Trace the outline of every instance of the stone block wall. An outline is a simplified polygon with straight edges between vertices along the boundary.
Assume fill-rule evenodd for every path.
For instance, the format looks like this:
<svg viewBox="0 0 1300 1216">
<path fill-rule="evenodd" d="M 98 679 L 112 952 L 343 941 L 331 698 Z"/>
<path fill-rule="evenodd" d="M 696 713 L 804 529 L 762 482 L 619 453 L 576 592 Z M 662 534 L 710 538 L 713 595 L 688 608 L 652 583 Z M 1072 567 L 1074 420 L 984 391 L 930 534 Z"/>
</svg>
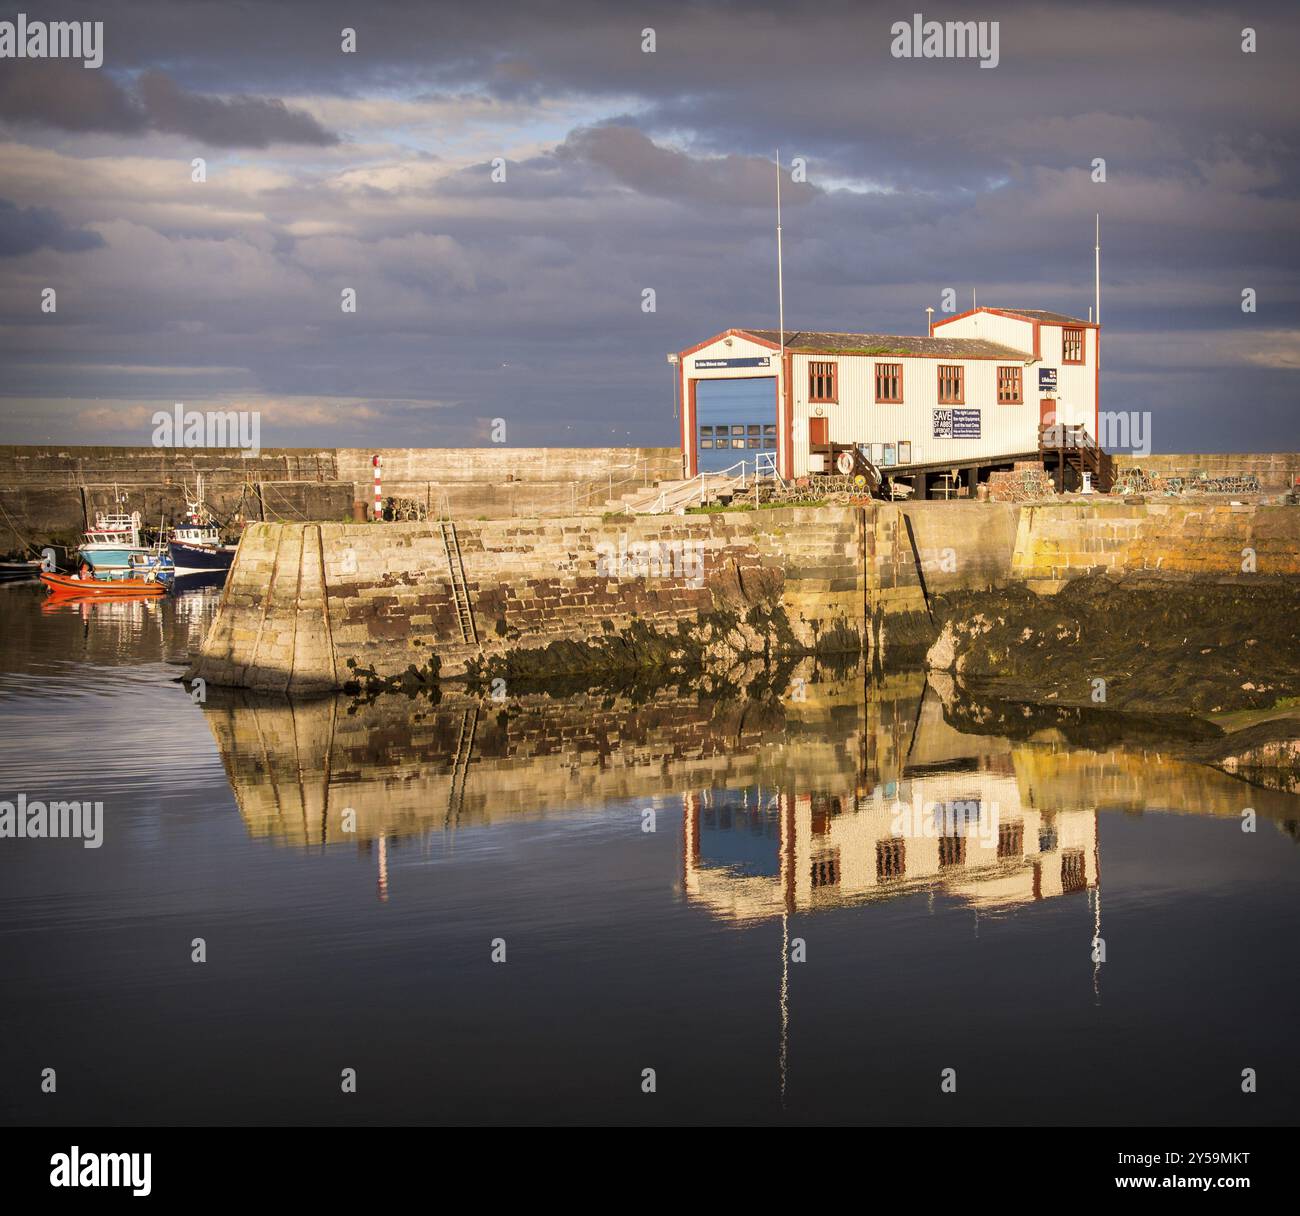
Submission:
<svg viewBox="0 0 1300 1216">
<path fill-rule="evenodd" d="M 1012 576 L 1028 581 L 1050 583 L 1100 570 L 1118 573 L 1186 577 L 1230 578 L 1250 574 L 1293 577 L 1300 574 L 1300 509 L 1275 505 L 1159 502 L 1131 503 L 1098 501 L 1025 506 L 1020 512 L 1012 562 Z"/>
<path fill-rule="evenodd" d="M 457 525 L 455 531 L 476 638 L 467 645 L 462 637 L 443 527 L 438 524 L 255 524 L 246 530 L 217 615 L 194 671 L 214 683 L 287 690 L 334 688 L 349 678 L 346 659 L 384 675 L 422 667 L 437 653 L 443 675 L 460 673 L 474 657 L 609 637 L 641 624 L 666 635 L 708 613 L 725 613 L 741 621 L 755 607 L 782 612 L 793 650 L 860 645 L 863 567 L 861 509 L 788 508 L 774 511 L 685 516 L 504 520 Z"/>
<path fill-rule="evenodd" d="M 27 544 L 76 543 L 85 525 L 85 513 L 113 506 L 115 492 L 150 525 L 164 516 L 174 520 L 184 508 L 184 486 L 193 488 L 202 473 L 207 500 L 223 519 L 238 514 L 248 520 L 349 520 L 354 500 L 373 503 L 373 454 L 383 455 L 383 494 L 415 500 L 434 514 L 444 505 L 454 518 L 465 520 L 593 513 L 634 488 L 680 477 L 680 454 L 676 448 L 542 448 L 264 449 L 255 457 L 236 450 L 38 445 L 0 445 L 0 553 L 20 550 Z"/>
<path fill-rule="evenodd" d="M 591 513 L 630 489 L 681 477 L 681 458 L 678 448 L 518 448 L 496 445 L 478 448 L 342 448 L 337 451 L 339 477 L 354 483 L 359 499 L 373 501 L 373 456 L 382 457 L 382 485 L 385 496 L 393 495 L 426 504 L 433 515 L 444 502 L 454 518 L 467 520 Z"/>
<path fill-rule="evenodd" d="M 460 674 L 471 661 L 620 636 L 642 625 L 662 636 L 703 625 L 729 634 L 733 649 L 848 652 L 923 641 L 929 627 L 927 596 L 1022 581 L 1042 591 L 1096 570 L 1173 579 L 1300 576 L 1300 510 L 1285 506 L 1097 501 L 1036 505 L 969 503 L 880 504 L 675 516 L 541 518 L 460 523 L 455 530 L 475 636 L 468 644 L 462 637 L 444 535 L 440 524 L 256 524 L 247 529 L 216 618 L 193 671 L 214 683 L 293 691 L 333 688 L 353 677 L 347 661 L 389 677 L 438 657 L 442 676 Z"/>
<path fill-rule="evenodd" d="M 75 489 L 81 485 L 163 485 L 187 481 L 192 485 L 200 472 L 211 482 L 304 481 L 339 481 L 338 458 L 334 449 L 265 448 L 256 456 L 233 449 L 174 448 L 59 445 L 0 445 L 0 486 L 42 486 Z"/>
<path fill-rule="evenodd" d="M 881 652 L 925 642 L 929 636 L 930 609 L 927 597 L 953 590 L 977 590 L 1005 583 L 1011 576 L 1011 558 L 1015 541 L 1018 509 L 1015 505 L 966 502 L 873 503 L 865 520 L 868 577 L 865 586 L 865 610 L 872 649 Z"/>
<path fill-rule="evenodd" d="M 1225 453 L 1137 455 L 1118 454 L 1115 458 L 1117 472 L 1136 467 L 1165 476 L 1189 477 L 1194 470 L 1202 470 L 1210 477 L 1225 477 L 1253 475 L 1258 478 L 1262 489 L 1275 491 L 1288 488 L 1300 471 L 1300 453 L 1279 453 Z"/>
</svg>

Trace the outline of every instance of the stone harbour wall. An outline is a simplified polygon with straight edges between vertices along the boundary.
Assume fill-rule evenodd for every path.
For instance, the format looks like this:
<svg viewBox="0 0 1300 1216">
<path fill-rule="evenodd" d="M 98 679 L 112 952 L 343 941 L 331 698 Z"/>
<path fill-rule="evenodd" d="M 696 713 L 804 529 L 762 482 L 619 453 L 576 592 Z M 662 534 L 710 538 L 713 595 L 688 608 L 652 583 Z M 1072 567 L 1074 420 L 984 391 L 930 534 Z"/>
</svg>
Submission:
<svg viewBox="0 0 1300 1216">
<path fill-rule="evenodd" d="M 528 657 L 545 653 L 544 673 L 584 672 L 605 662 L 611 652 L 630 667 L 697 658 L 720 660 L 787 654 L 876 652 L 929 641 L 931 596 L 1021 582 L 1048 592 L 1072 578 L 1099 572 L 1177 580 L 1300 577 L 1300 510 L 1286 506 L 1068 501 L 1046 505 L 967 503 L 873 504 L 691 515 L 575 517 L 461 522 L 452 535 L 439 524 L 256 524 L 246 530 L 217 615 L 191 671 L 215 684 L 292 691 L 340 688 L 365 671 L 386 679 L 411 669 L 447 677 L 471 670 L 528 672 Z M 458 545 L 473 632 L 463 638 L 447 543 Z"/>
<path fill-rule="evenodd" d="M 265 448 L 255 455 L 234 449 L 169 448 L 56 445 L 0 445 L 0 553 L 22 551 L 27 545 L 76 544 L 88 518 L 114 504 L 115 496 L 152 526 L 165 517 L 174 520 L 185 507 L 184 489 L 203 475 L 207 500 L 223 519 L 237 514 L 247 520 L 345 521 L 352 518 L 353 501 L 373 504 L 373 455 L 382 456 L 383 494 L 412 500 L 435 515 L 443 506 L 456 518 L 503 518 L 548 514 L 588 513 L 637 488 L 680 477 L 681 461 L 677 448 L 514 448 L 502 445 L 479 448 Z"/>
<path fill-rule="evenodd" d="M 1211 478 L 1255 475 L 1264 491 L 1274 491 L 1289 488 L 1300 473 L 1300 453 L 1288 452 L 1268 453 L 1225 453 L 1132 455 L 1128 453 L 1116 453 L 1115 460 L 1117 473 L 1136 467 L 1146 472 L 1172 477 L 1190 477 L 1194 471 L 1202 471 Z"/>
<path fill-rule="evenodd" d="M 1070 502 L 1045 506 L 1025 505 L 1020 512 L 1012 560 L 1013 577 L 1029 582 L 1053 583 L 1100 569 L 1114 573 L 1177 576 L 1234 577 L 1251 573 L 1292 577 L 1300 575 L 1300 509 L 1269 504 L 1183 503 L 1152 501 L 1143 503 L 1105 502 Z"/>
<path fill-rule="evenodd" d="M 615 638 L 637 628 L 668 637 L 707 618 L 708 630 L 694 644 L 725 643 L 740 652 L 763 648 L 766 640 L 750 617 L 775 618 L 788 651 L 860 647 L 863 566 L 861 509 L 791 508 L 747 514 L 479 521 L 454 527 L 474 629 L 468 644 L 463 637 L 448 557 L 449 532 L 438 524 L 256 524 L 245 531 L 219 610 L 194 671 L 214 683 L 289 690 L 336 688 L 353 677 L 346 661 L 383 675 L 426 666 L 435 654 L 442 675 L 462 674 L 470 662 L 563 644 Z"/>
</svg>

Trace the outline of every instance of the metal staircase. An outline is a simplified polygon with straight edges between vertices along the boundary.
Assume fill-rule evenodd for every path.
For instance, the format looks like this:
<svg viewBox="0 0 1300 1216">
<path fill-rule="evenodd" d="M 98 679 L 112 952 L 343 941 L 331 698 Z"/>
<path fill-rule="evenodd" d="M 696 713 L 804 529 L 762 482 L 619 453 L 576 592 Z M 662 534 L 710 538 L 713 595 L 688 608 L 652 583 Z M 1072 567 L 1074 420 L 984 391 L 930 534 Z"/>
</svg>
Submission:
<svg viewBox="0 0 1300 1216">
<path fill-rule="evenodd" d="M 460 546 L 454 521 L 444 519 L 439 522 L 446 555 L 451 586 L 462 640 L 467 644 L 478 644 L 477 631 L 470 605 Z"/>
</svg>

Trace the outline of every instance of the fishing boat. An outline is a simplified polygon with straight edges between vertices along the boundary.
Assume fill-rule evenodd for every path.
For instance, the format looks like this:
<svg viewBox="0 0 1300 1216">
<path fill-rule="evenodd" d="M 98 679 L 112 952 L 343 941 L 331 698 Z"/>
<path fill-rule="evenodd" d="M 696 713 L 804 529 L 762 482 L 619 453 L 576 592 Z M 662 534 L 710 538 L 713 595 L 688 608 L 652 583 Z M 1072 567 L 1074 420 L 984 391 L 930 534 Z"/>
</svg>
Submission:
<svg viewBox="0 0 1300 1216">
<path fill-rule="evenodd" d="M 42 572 L 39 577 L 53 595 L 83 597 L 123 597 L 166 594 L 167 587 L 164 582 L 152 577 L 138 578 L 123 577 L 108 579 Z"/>
<path fill-rule="evenodd" d="M 169 551 L 175 574 L 179 576 L 197 573 L 223 573 L 229 570 L 238 546 L 222 544 L 219 530 L 204 502 L 203 493 L 203 480 L 201 474 L 198 479 L 196 496 L 192 500 L 187 496 L 187 509 L 184 521 L 172 529 Z"/>
<path fill-rule="evenodd" d="M 0 583 L 8 583 L 35 579 L 41 570 L 42 564 L 40 560 L 30 560 L 28 561 L 8 561 L 0 562 Z"/>
<path fill-rule="evenodd" d="M 128 573 L 130 578 L 154 578 L 165 582 L 171 580 L 175 574 L 173 562 L 167 545 L 160 541 L 154 548 L 142 554 L 132 554 L 129 564 Z"/>
<path fill-rule="evenodd" d="M 80 557 L 99 577 L 116 578 L 129 575 L 132 555 L 145 555 L 150 551 L 141 544 L 140 532 L 141 522 L 139 511 L 128 514 L 119 510 L 112 512 L 97 512 L 94 525 L 86 530 L 83 542 L 77 551 Z"/>
</svg>

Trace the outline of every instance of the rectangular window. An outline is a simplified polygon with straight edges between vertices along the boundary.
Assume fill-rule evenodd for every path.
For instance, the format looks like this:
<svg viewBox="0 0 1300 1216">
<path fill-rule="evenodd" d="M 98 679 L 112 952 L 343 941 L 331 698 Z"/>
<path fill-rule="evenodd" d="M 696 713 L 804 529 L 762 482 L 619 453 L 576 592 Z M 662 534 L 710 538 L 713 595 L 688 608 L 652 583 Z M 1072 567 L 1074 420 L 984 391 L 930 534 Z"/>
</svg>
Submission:
<svg viewBox="0 0 1300 1216">
<path fill-rule="evenodd" d="M 965 865 L 967 840 L 965 836 L 959 835 L 939 837 L 939 863 L 941 868 Z"/>
<path fill-rule="evenodd" d="M 877 403 L 902 403 L 902 365 L 894 363 L 876 363 L 875 368 L 875 398 Z"/>
<path fill-rule="evenodd" d="M 776 424 L 765 424 L 763 428 L 763 446 L 765 450 L 775 450 L 776 446 Z"/>
<path fill-rule="evenodd" d="M 999 403 L 1008 404 L 1023 404 L 1023 389 L 1022 368 L 1018 366 L 998 366 L 997 371 L 997 399 Z"/>
<path fill-rule="evenodd" d="M 906 873 L 905 844 L 904 839 L 891 837 L 877 842 L 877 880 L 882 883 L 902 878 Z"/>
<path fill-rule="evenodd" d="M 1080 364 L 1084 362 L 1084 330 L 1077 328 L 1064 328 L 1063 333 L 1063 351 L 1062 362 L 1069 364 Z"/>
<path fill-rule="evenodd" d="M 964 404 L 964 381 L 963 368 L 958 365 L 938 365 L 938 399 L 940 404 Z"/>
<path fill-rule="evenodd" d="M 1061 878 L 1063 891 L 1069 892 L 1086 889 L 1086 877 L 1084 865 L 1084 854 L 1082 849 L 1073 849 L 1063 851 L 1061 861 Z"/>
<path fill-rule="evenodd" d="M 839 849 L 828 851 L 821 856 L 813 859 L 811 865 L 811 885 L 815 888 L 840 885 L 840 858 Z"/>
<path fill-rule="evenodd" d="M 999 859 L 1004 859 L 1023 856 L 1024 827 L 1023 823 L 1004 823 L 999 823 L 997 855 Z"/>
<path fill-rule="evenodd" d="M 700 447 L 703 449 L 713 449 L 713 428 L 710 426 L 700 426 Z"/>
<path fill-rule="evenodd" d="M 816 403 L 837 403 L 837 364 L 833 362 L 809 362 L 809 401 Z"/>
</svg>

